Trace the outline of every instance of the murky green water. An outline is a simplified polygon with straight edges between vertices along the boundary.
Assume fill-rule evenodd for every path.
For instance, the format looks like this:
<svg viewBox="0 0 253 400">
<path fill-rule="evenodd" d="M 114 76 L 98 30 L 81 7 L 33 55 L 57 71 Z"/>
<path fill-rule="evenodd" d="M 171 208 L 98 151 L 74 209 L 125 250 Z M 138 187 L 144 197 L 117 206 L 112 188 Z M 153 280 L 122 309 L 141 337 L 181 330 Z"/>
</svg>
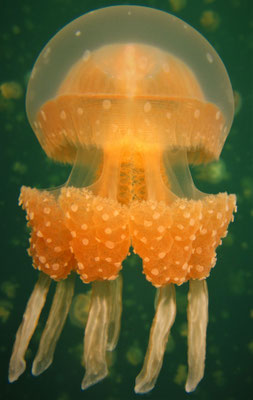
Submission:
<svg viewBox="0 0 253 400">
<path fill-rule="evenodd" d="M 9 384 L 7 379 L 8 365 L 15 333 L 23 315 L 26 302 L 37 278 L 37 272 L 31 267 L 31 261 L 26 252 L 28 245 L 28 234 L 23 211 L 16 205 L 21 184 L 34 187 L 52 187 L 65 182 L 71 167 L 56 165 L 45 157 L 27 121 L 24 108 L 24 94 L 30 71 L 37 56 L 48 40 L 69 21 L 90 10 L 108 5 L 125 4 L 146 5 L 174 13 L 192 25 L 204 35 L 216 49 L 227 67 L 235 93 L 237 110 L 232 128 L 218 164 L 193 170 L 196 186 L 206 193 L 225 191 L 238 194 L 238 211 L 235 221 L 229 228 L 229 234 L 218 251 L 218 262 L 208 281 L 210 299 L 206 365 L 205 376 L 194 393 L 188 396 L 183 390 L 187 370 L 186 313 L 187 284 L 177 289 L 178 314 L 168 344 L 162 369 L 154 390 L 146 396 L 150 400 L 185 399 L 189 396 L 197 400 L 225 399 L 230 400 L 251 399 L 253 386 L 253 341 L 252 236 L 253 201 L 252 122 L 252 23 L 252 5 L 250 0 L 163 0 L 127 2 L 65 0 L 11 1 L 2 0 L 0 16 L 0 46 L 1 52 L 0 83 L 15 82 L 7 94 L 5 86 L 1 86 L 0 102 L 1 152 L 1 186 L 0 205 L 2 234 L 1 239 L 0 324 L 1 339 L 0 350 L 0 400 L 31 399 L 77 400 L 81 399 L 128 400 L 137 398 L 133 391 L 135 378 L 140 370 L 145 352 L 154 309 L 153 303 L 155 291 L 142 275 L 140 258 L 132 254 L 124 263 L 123 274 L 124 280 L 122 325 L 120 339 L 116 350 L 109 361 L 111 373 L 106 380 L 83 393 L 80 388 L 84 370 L 80 363 L 81 358 L 85 312 L 80 314 L 80 302 L 88 299 L 89 286 L 77 281 L 76 294 L 87 293 L 76 299 L 57 347 L 53 365 L 37 379 L 30 374 L 31 363 L 36 351 L 40 335 L 49 307 L 45 308 L 27 354 L 27 370 L 15 384 Z"/>
</svg>

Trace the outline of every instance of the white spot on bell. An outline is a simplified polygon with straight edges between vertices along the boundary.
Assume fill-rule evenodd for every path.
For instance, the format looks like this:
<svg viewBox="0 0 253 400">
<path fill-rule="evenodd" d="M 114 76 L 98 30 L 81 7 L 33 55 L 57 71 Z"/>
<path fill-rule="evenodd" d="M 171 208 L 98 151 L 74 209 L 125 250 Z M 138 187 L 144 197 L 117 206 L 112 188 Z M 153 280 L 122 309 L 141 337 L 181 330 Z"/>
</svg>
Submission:
<svg viewBox="0 0 253 400">
<path fill-rule="evenodd" d="M 82 58 L 84 62 L 85 61 L 88 61 L 90 57 L 91 53 L 90 50 L 85 50 L 85 51 Z"/>
<path fill-rule="evenodd" d="M 109 215 L 106 213 L 105 212 L 102 216 L 102 218 L 105 222 L 106 221 L 109 219 Z"/>
<path fill-rule="evenodd" d="M 164 72 L 168 73 L 170 70 L 169 64 L 167 63 L 163 63 L 162 68 Z"/>
<path fill-rule="evenodd" d="M 156 220 L 160 218 L 160 213 L 159 212 L 155 212 L 152 217 L 153 217 L 154 220 Z"/>
<path fill-rule="evenodd" d="M 84 268 L 84 267 L 83 263 L 79 262 L 77 264 L 79 269 L 83 270 Z"/>
<path fill-rule="evenodd" d="M 159 274 L 159 270 L 156 268 L 155 268 L 151 270 L 151 273 L 156 276 Z"/>
<path fill-rule="evenodd" d="M 199 118 L 200 114 L 200 110 L 198 109 L 197 108 L 194 112 L 194 118 L 197 119 Z"/>
<path fill-rule="evenodd" d="M 163 233 L 165 231 L 165 227 L 161 225 L 157 228 L 157 229 L 159 233 Z"/>
<path fill-rule="evenodd" d="M 77 108 L 77 113 L 78 115 L 82 115 L 83 113 L 83 109 L 80 107 Z"/>
<path fill-rule="evenodd" d="M 72 204 L 71 206 L 71 210 L 74 212 L 76 212 L 78 209 L 78 205 L 76 204 Z"/>
<path fill-rule="evenodd" d="M 209 53 L 207 53 L 206 56 L 208 62 L 211 63 L 213 62 L 213 56 Z"/>
<path fill-rule="evenodd" d="M 111 101 L 109 100 L 104 100 L 102 104 L 102 105 L 105 110 L 109 110 L 111 107 Z"/>
<path fill-rule="evenodd" d="M 67 119 L 66 118 L 66 114 L 64 110 L 63 109 L 60 113 L 60 118 L 63 120 Z"/>
<path fill-rule="evenodd" d="M 144 222 L 144 226 L 147 227 L 153 226 L 152 225 L 152 221 L 149 221 L 145 220 Z"/>
<path fill-rule="evenodd" d="M 113 249 L 115 247 L 115 243 L 114 243 L 110 241 L 106 241 L 105 244 L 106 247 L 110 249 Z"/>
<path fill-rule="evenodd" d="M 54 251 L 58 253 L 62 251 L 62 248 L 60 246 L 56 246 L 54 249 Z"/>
<path fill-rule="evenodd" d="M 162 259 L 165 257 L 166 253 L 164 252 L 160 252 L 158 255 L 159 258 Z"/>
<path fill-rule="evenodd" d="M 144 105 L 144 112 L 149 112 L 151 110 L 151 106 L 150 102 L 146 102 Z"/>
<path fill-rule="evenodd" d="M 47 120 L 45 112 L 42 110 L 41 113 L 42 116 L 44 121 L 46 121 Z"/>
</svg>

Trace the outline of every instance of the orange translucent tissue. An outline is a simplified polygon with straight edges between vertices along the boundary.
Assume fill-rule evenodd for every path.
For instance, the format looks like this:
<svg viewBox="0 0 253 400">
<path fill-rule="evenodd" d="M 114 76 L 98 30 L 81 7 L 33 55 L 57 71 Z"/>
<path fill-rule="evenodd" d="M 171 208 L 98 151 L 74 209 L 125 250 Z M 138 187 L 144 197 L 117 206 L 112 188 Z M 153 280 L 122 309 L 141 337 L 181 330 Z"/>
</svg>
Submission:
<svg viewBox="0 0 253 400">
<path fill-rule="evenodd" d="M 145 393 L 153 388 L 161 368 L 167 340 L 176 315 L 175 286 L 189 281 L 188 310 L 188 374 L 185 391 L 193 391 L 204 375 L 206 331 L 208 319 L 208 298 L 206 280 L 216 263 L 216 250 L 226 233 L 236 207 L 236 197 L 225 193 L 207 195 L 197 190 L 191 176 L 189 164 L 207 163 L 218 159 L 231 125 L 233 116 L 232 90 L 225 68 L 214 49 L 192 28 L 173 16 L 150 8 L 131 6 L 117 6 L 99 10 L 81 17 L 69 24 L 50 41 L 37 61 L 29 82 L 27 98 L 27 114 L 32 127 L 42 147 L 48 156 L 58 161 L 73 164 L 72 172 L 66 184 L 55 189 L 43 190 L 21 187 L 20 203 L 26 212 L 31 233 L 29 253 L 33 260 L 33 266 L 40 271 L 40 277 L 28 302 L 23 321 L 18 330 L 10 363 L 9 380 L 15 381 L 25 369 L 24 355 L 37 324 L 51 280 L 58 281 L 52 306 L 32 368 L 33 375 L 41 374 L 52 362 L 55 348 L 69 310 L 74 290 L 74 271 L 79 275 L 84 284 L 92 283 L 92 296 L 85 334 L 83 359 L 86 371 L 82 384 L 83 390 L 107 376 L 106 352 L 115 349 L 120 329 L 122 283 L 120 271 L 130 248 L 141 257 L 145 276 L 158 290 L 155 314 L 143 367 L 136 380 L 135 393 Z M 160 43 L 161 35 L 150 36 L 150 26 L 156 26 L 168 38 Z M 88 37 L 100 21 L 104 22 L 89 45 Z M 69 45 L 71 57 L 66 49 L 64 63 L 59 55 Z M 43 81 L 51 79 L 52 85 L 49 89 L 44 87 Z"/>
</svg>

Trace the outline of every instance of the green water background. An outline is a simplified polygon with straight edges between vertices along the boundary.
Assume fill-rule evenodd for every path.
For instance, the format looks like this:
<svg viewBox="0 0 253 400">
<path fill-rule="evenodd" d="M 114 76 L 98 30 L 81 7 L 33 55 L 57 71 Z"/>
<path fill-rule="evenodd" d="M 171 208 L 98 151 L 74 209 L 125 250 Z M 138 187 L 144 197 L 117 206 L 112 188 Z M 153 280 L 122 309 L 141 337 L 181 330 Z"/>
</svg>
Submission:
<svg viewBox="0 0 253 400">
<path fill-rule="evenodd" d="M 77 400 L 81 399 L 130 400 L 144 397 L 150 400 L 181 399 L 207 400 L 218 399 L 234 400 L 241 399 L 248 400 L 253 398 L 253 308 L 252 269 L 253 265 L 252 248 L 253 189 L 252 96 L 252 49 L 253 45 L 252 30 L 253 25 L 252 4 L 250 0 L 239 0 L 131 1 L 37 0 L 11 1 L 0 0 L 0 83 L 14 81 L 21 85 L 24 93 L 20 98 L 7 100 L 0 96 L 1 168 L 0 210 L 1 216 L 0 339 L 0 399 L 9 400 L 20 399 Z M 130 4 L 150 6 L 173 13 L 192 25 L 208 39 L 218 52 L 227 68 L 232 84 L 240 103 L 230 134 L 223 150 L 220 175 L 193 170 L 196 186 L 206 193 L 230 192 L 238 195 L 238 212 L 234 223 L 229 227 L 229 235 L 218 252 L 218 261 L 208 280 L 210 303 L 205 376 L 194 393 L 189 395 L 184 392 L 184 383 L 187 361 L 186 322 L 187 284 L 177 289 L 178 313 L 167 348 L 162 369 L 155 388 L 152 392 L 144 396 L 136 396 L 133 390 L 135 378 L 140 370 L 147 345 L 149 330 L 154 312 L 153 302 L 155 290 L 145 279 L 141 272 L 141 262 L 134 254 L 124 262 L 123 276 L 124 280 L 122 325 L 120 339 L 114 356 L 110 376 L 101 383 L 84 392 L 79 388 L 84 371 L 80 363 L 82 350 L 83 330 L 68 319 L 57 347 L 53 365 L 39 377 L 35 378 L 30 374 L 31 365 L 48 310 L 48 306 L 44 309 L 39 325 L 31 342 L 27 356 L 27 370 L 16 383 L 9 384 L 7 379 L 8 363 L 16 331 L 22 317 L 26 303 L 38 275 L 31 265 L 31 261 L 26 252 L 28 245 L 28 235 L 23 211 L 16 205 L 21 184 L 36 187 L 53 187 L 66 181 L 70 168 L 55 164 L 46 158 L 26 119 L 24 104 L 24 94 L 30 71 L 37 56 L 48 40 L 67 23 L 84 13 L 93 9 L 116 4 Z M 218 23 L 215 29 L 204 26 L 202 16 L 206 10 L 211 10 Z M 86 292 L 90 289 L 77 280 L 76 293 Z M 49 305 L 53 292 L 52 288 L 48 300 Z M 177 10 L 174 4 L 182 5 Z"/>
</svg>

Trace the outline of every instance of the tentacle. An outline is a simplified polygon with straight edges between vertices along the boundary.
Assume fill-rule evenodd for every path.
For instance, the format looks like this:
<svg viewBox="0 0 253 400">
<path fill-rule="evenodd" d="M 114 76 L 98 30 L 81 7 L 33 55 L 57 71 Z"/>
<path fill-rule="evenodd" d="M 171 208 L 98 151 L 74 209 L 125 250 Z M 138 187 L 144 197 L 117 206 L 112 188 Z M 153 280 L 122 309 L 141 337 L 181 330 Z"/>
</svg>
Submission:
<svg viewBox="0 0 253 400">
<path fill-rule="evenodd" d="M 46 325 L 42 334 L 39 346 L 39 348 L 33 363 L 32 370 L 33 375 L 38 375 L 45 371 L 52 363 L 56 346 L 66 320 L 72 300 L 74 292 L 75 275 L 73 274 L 65 280 L 57 283 L 55 294 Z"/>
<path fill-rule="evenodd" d="M 170 331 L 175 319 L 176 313 L 176 306 L 175 289 L 173 284 L 169 284 L 159 290 L 159 296 L 155 316 L 152 325 L 150 334 L 148 347 L 145 358 L 143 367 L 136 379 L 135 392 L 138 393 L 145 393 L 153 389 L 161 368 L 166 345 Z"/>
<path fill-rule="evenodd" d="M 204 375 L 206 348 L 206 332 L 208 320 L 208 294 L 206 280 L 190 280 L 190 286 L 188 296 L 188 308 L 187 312 L 188 316 L 188 375 L 185 389 L 187 393 L 194 391 L 196 387 Z"/>
<path fill-rule="evenodd" d="M 26 307 L 22 322 L 18 329 L 10 361 L 9 368 L 9 382 L 12 382 L 18 379 L 19 377 L 24 371 L 26 367 L 26 363 L 24 359 L 26 351 L 28 347 L 31 338 L 34 332 L 36 327 L 42 310 L 45 303 L 48 290 L 51 282 L 51 278 L 41 272 L 37 282 L 30 297 Z"/>
<path fill-rule="evenodd" d="M 92 295 L 90 309 L 87 323 L 85 331 L 84 344 L 84 353 L 85 375 L 81 386 L 83 390 L 105 378 L 108 373 L 106 358 L 106 350 L 108 349 L 112 350 L 116 343 L 118 335 L 119 325 L 119 319 L 121 312 L 121 304 L 119 305 L 120 309 L 116 311 L 117 304 L 116 303 L 119 293 L 120 283 L 116 283 L 113 281 L 98 281 L 92 283 Z M 111 313 L 115 314 L 111 317 Z"/>
<path fill-rule="evenodd" d="M 110 351 L 114 350 L 117 344 L 119 336 L 120 330 L 121 321 L 122 305 L 122 278 L 120 274 L 116 280 L 110 282 L 111 289 L 110 296 L 109 302 L 110 301 L 109 321 L 108 326 L 108 333 L 107 350 Z"/>
</svg>

